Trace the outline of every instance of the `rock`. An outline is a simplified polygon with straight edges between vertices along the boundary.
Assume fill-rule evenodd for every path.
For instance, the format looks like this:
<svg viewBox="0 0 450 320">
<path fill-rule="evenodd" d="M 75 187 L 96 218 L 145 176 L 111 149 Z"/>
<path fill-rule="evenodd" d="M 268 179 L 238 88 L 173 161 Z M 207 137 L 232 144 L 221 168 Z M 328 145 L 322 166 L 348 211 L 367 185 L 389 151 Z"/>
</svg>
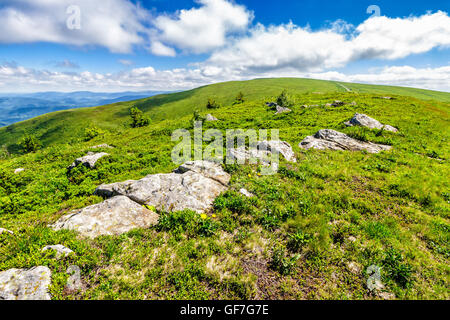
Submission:
<svg viewBox="0 0 450 320">
<path fill-rule="evenodd" d="M 42 249 L 43 252 L 50 250 L 54 250 L 56 253 L 56 258 L 58 259 L 69 256 L 69 255 L 74 252 L 70 249 L 62 245 L 58 244 L 59 245 L 51 245 L 47 246 Z"/>
<path fill-rule="evenodd" d="M 341 101 L 337 100 L 335 100 L 331 105 L 331 106 L 336 107 L 342 106 L 346 104 L 345 103 Z"/>
<path fill-rule="evenodd" d="M 101 144 L 99 145 L 98 145 L 90 147 L 90 149 L 106 148 L 111 149 L 114 147 L 107 145 L 109 144 Z"/>
<path fill-rule="evenodd" d="M 102 235 L 118 235 L 129 231 L 136 228 L 147 228 L 158 223 L 158 214 L 145 208 L 127 197 L 123 196 L 116 196 L 101 203 L 95 204 L 82 209 L 76 210 L 60 218 L 56 223 L 51 226 L 54 230 L 58 230 L 65 229 L 78 231 L 81 235 L 92 238 Z"/>
<path fill-rule="evenodd" d="M 51 297 L 48 291 L 48 288 L 51 283 L 51 272 L 49 268 L 44 266 L 39 266 L 29 269 L 10 269 L 6 271 L 0 272 L 0 300 L 50 300 Z"/>
<path fill-rule="evenodd" d="M 366 127 L 372 129 L 381 129 L 389 131 L 395 132 L 399 131 L 397 129 L 389 125 L 384 125 L 382 124 L 378 121 L 364 114 L 355 113 L 355 114 L 352 119 L 345 123 L 345 125 L 350 126 L 361 126 Z"/>
<path fill-rule="evenodd" d="M 368 275 L 367 284 L 368 289 L 372 292 L 381 292 L 382 289 L 384 289 L 384 285 L 381 281 L 381 270 L 378 266 L 374 265 L 372 265 L 367 268 L 366 273 Z"/>
<path fill-rule="evenodd" d="M 218 121 L 218 119 L 210 114 L 207 114 L 205 120 L 209 122 L 214 121 Z"/>
<path fill-rule="evenodd" d="M 313 148 L 314 149 L 323 150 L 327 149 L 332 150 L 339 150 L 358 151 L 365 150 L 370 153 L 376 153 L 387 150 L 391 149 L 391 146 L 377 144 L 369 142 L 365 142 L 354 139 L 350 137 L 343 133 L 330 129 L 322 129 L 317 132 L 314 136 L 309 136 L 304 139 L 299 145 L 300 148 L 309 149 Z"/>
<path fill-rule="evenodd" d="M 201 160 L 185 163 L 172 173 L 166 174 L 156 174 L 147 176 L 139 180 L 132 180 L 100 186 L 96 189 L 95 194 L 106 197 L 121 195 L 125 196 L 138 203 L 145 205 L 152 206 L 159 210 L 178 211 L 188 209 L 201 213 L 211 208 L 214 200 L 221 193 L 227 190 L 230 177 L 222 168 L 220 164 Z"/>
<path fill-rule="evenodd" d="M 357 240 L 356 237 L 352 236 L 349 236 L 348 239 L 350 242 L 355 242 Z"/>
<path fill-rule="evenodd" d="M 350 105 L 355 106 L 357 105 L 356 101 L 352 101 L 350 104 Z"/>
<path fill-rule="evenodd" d="M 243 164 L 248 161 L 253 164 L 260 163 L 265 167 L 270 166 L 275 170 L 278 170 L 278 162 L 271 162 L 271 152 L 267 150 L 260 150 L 256 148 L 251 148 L 248 150 L 244 147 L 239 147 L 237 148 L 233 148 L 227 149 L 227 160 L 229 159 L 237 161 L 239 164 Z"/>
<path fill-rule="evenodd" d="M 276 113 L 274 114 L 288 113 L 292 111 L 291 109 L 279 106 L 280 105 L 276 105 Z"/>
<path fill-rule="evenodd" d="M 395 294 L 387 292 L 379 292 L 378 291 L 377 296 L 384 300 L 391 300 L 395 299 Z"/>
<path fill-rule="evenodd" d="M 347 264 L 347 268 L 350 269 L 348 270 L 354 274 L 359 274 L 361 271 L 361 269 L 359 265 L 355 262 L 350 262 Z"/>
<path fill-rule="evenodd" d="M 244 188 L 241 188 L 239 191 L 241 194 L 245 196 L 250 198 L 254 196 L 254 195 Z"/>
<path fill-rule="evenodd" d="M 277 140 L 273 140 L 267 141 L 266 140 L 258 142 L 257 147 L 258 150 L 261 150 L 273 152 L 274 151 L 279 153 L 283 155 L 286 160 L 290 162 L 296 162 L 296 158 L 292 148 L 286 141 Z"/>
<path fill-rule="evenodd" d="M 66 271 L 67 274 L 69 274 L 69 278 L 67 279 L 66 288 L 70 291 L 72 292 L 81 290 L 83 286 L 81 278 L 81 271 L 79 267 L 75 265 L 70 265 Z"/>
<path fill-rule="evenodd" d="M 98 153 L 88 152 L 86 156 L 79 158 L 76 159 L 68 168 L 69 170 L 74 168 L 80 164 L 82 164 L 87 167 L 90 168 L 95 168 L 95 165 L 98 160 L 103 157 L 110 155 L 107 153 L 103 153 L 105 152 Z"/>
<path fill-rule="evenodd" d="M 3 228 L 0 228 L 0 234 L 7 233 L 12 234 L 10 235 L 14 235 L 15 234 L 11 231 Z"/>
<path fill-rule="evenodd" d="M 14 174 L 17 174 L 24 171 L 26 169 L 22 168 L 18 168 L 14 170 Z"/>
<path fill-rule="evenodd" d="M 393 98 L 389 96 L 385 96 L 380 98 L 383 98 L 381 99 L 392 100 Z"/>
</svg>

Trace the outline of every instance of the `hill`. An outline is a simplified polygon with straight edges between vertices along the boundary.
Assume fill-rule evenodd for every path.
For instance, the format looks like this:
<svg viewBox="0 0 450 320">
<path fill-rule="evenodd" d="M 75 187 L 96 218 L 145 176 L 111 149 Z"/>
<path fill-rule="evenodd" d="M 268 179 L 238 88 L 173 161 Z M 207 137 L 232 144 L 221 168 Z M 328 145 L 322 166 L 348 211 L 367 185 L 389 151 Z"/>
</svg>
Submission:
<svg viewBox="0 0 450 320">
<path fill-rule="evenodd" d="M 347 92 L 346 87 L 356 93 L 370 93 L 384 95 L 399 95 L 408 96 L 420 99 L 431 99 L 444 102 L 450 102 L 450 93 L 439 92 L 426 90 L 409 88 L 343 83 L 319 80 L 290 78 L 281 78 L 279 79 L 259 79 L 248 81 L 237 81 L 214 84 L 187 91 L 177 93 L 157 95 L 150 98 L 111 104 L 93 108 L 79 108 L 72 110 L 67 110 L 51 113 L 6 127 L 0 129 L 0 145 L 8 145 L 16 143 L 25 133 L 32 132 L 41 138 L 44 145 L 49 145 L 53 143 L 70 142 L 72 138 L 82 135 L 86 127 L 95 126 L 108 130 L 120 130 L 129 115 L 130 107 L 137 106 L 149 115 L 153 120 L 158 121 L 164 119 L 176 119 L 191 114 L 196 109 L 202 111 L 206 110 L 206 101 L 209 97 L 213 97 L 220 103 L 224 105 L 231 104 L 239 91 L 245 92 L 247 99 L 253 100 L 276 95 L 285 89 L 294 94 L 307 93 L 322 93 Z M 9 151 L 14 152 L 16 146 L 11 146 Z"/>
<path fill-rule="evenodd" d="M 449 299 L 450 186 L 448 181 L 450 148 L 449 94 L 402 88 L 373 86 L 374 93 L 368 92 L 371 86 L 298 79 L 262 79 L 245 82 L 222 83 L 188 91 L 106 106 L 57 112 L 1 129 L 0 137 L 12 154 L 3 149 L 0 153 L 0 226 L 15 233 L 0 233 L 0 270 L 47 265 L 53 273 L 49 292 L 56 299 Z M 193 131 L 192 118 L 194 109 L 199 109 L 201 117 L 210 113 L 220 121 L 204 122 L 203 130 L 214 128 L 224 133 L 228 129 L 279 129 L 280 138 L 292 146 L 297 162 L 281 161 L 278 173 L 269 176 L 261 175 L 261 165 L 223 165 L 231 176 L 229 190 L 218 196 L 212 209 L 202 216 L 190 211 L 170 212 L 159 210 L 159 224 L 150 228 L 136 229 L 121 235 L 84 238 L 72 231 L 55 231 L 47 226 L 73 210 L 102 202 L 102 198 L 93 194 L 96 187 L 102 184 L 142 178 L 150 174 L 167 173 L 178 167 L 171 159 L 171 152 L 177 142 L 171 141 L 172 131 L 183 128 Z M 304 138 L 326 128 L 345 133 L 356 139 L 390 146 L 391 150 L 373 154 L 362 151 L 305 150 L 298 145 Z M 363 113 L 399 129 L 398 133 L 343 125 L 356 113 Z M 110 154 L 99 160 L 93 170 L 80 165 L 71 171 L 67 169 L 75 159 L 84 156 L 92 147 L 105 143 L 115 147 L 95 149 Z M 44 143 L 44 148 L 33 153 L 24 154 L 14 145 L 26 130 L 35 133 Z M 66 288 L 66 270 L 71 264 L 81 267 L 82 291 L 74 292 Z M 142 128 L 130 128 L 129 107 L 138 105 L 151 119 L 150 125 Z M 265 103 L 274 101 L 283 89 L 287 90 L 292 112 L 278 114 Z M 377 293 L 368 290 L 368 268 L 372 266 L 380 267 L 384 289 Z M 76 254 L 57 260 L 52 253 L 40 251 L 44 246 L 58 244 L 69 247 Z M 86 137 L 84 127 L 99 126 L 104 132 L 95 137 Z M 223 105 L 217 109 L 205 110 L 207 97 L 214 97 Z M 244 92 L 245 103 L 233 104 L 238 91 Z M 248 198 L 238 191 L 243 187 L 256 196 Z M 339 99 L 343 104 L 329 105 Z M 26 169 L 15 175 L 16 168 Z M 389 95 L 394 99 L 380 99 Z"/>
</svg>

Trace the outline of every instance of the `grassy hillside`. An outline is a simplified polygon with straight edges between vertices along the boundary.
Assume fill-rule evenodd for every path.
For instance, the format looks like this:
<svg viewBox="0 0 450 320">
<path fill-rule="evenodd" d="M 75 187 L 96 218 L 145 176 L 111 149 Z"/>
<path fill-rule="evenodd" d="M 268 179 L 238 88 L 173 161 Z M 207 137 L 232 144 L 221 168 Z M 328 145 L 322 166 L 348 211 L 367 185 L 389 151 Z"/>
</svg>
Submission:
<svg viewBox="0 0 450 320">
<path fill-rule="evenodd" d="M 384 95 L 400 95 L 413 97 L 421 99 L 432 99 L 444 102 L 450 102 L 450 93 L 439 92 L 409 88 L 343 83 L 329 81 L 291 78 L 282 78 L 278 79 L 258 79 L 250 81 L 220 83 L 178 93 L 158 95 L 147 99 L 118 103 L 92 108 L 85 108 L 61 111 L 44 115 L 33 119 L 8 126 L 0 129 L 0 146 L 5 145 L 9 146 L 10 152 L 16 152 L 18 147 L 14 145 L 25 133 L 32 133 L 40 137 L 45 146 L 53 143 L 70 142 L 84 133 L 85 127 L 94 126 L 117 132 L 124 128 L 124 122 L 128 119 L 130 107 L 135 105 L 147 113 L 153 120 L 158 121 L 164 119 L 177 119 L 192 113 L 195 108 L 204 112 L 207 98 L 213 97 L 220 103 L 227 105 L 231 104 L 239 91 L 245 92 L 246 98 L 252 100 L 279 94 L 284 89 L 296 94 L 305 93 L 321 93 L 346 92 L 345 86 L 356 93 L 370 93 Z"/>
<path fill-rule="evenodd" d="M 362 92 L 371 86 L 342 84 L 356 92 L 349 92 L 334 82 L 291 79 L 266 79 L 246 82 L 225 83 L 139 101 L 87 109 L 61 112 L 37 118 L 0 131 L 1 142 L 12 146 L 25 130 L 34 130 L 47 146 L 36 153 L 5 155 L 0 162 L 0 227 L 13 230 L 16 235 L 0 234 L 0 270 L 46 265 L 53 271 L 51 292 L 54 299 L 330 299 L 380 299 L 368 291 L 366 269 L 373 264 L 382 267 L 382 280 L 390 297 L 404 299 L 449 299 L 450 211 L 449 159 L 450 153 L 449 94 L 435 93 L 434 100 L 423 100 L 431 91 L 373 86 L 374 93 Z M 280 129 L 280 138 L 292 144 L 298 160 L 295 164 L 282 162 L 279 172 L 273 176 L 259 176 L 259 166 L 225 166 L 232 177 L 230 190 L 216 199 L 214 209 L 205 221 L 193 212 L 162 213 L 159 225 L 149 229 L 139 229 L 120 236 L 103 236 L 92 240 L 84 239 L 69 231 L 54 232 L 47 226 L 69 211 L 102 201 L 91 193 L 100 184 L 140 178 L 152 173 L 169 172 L 176 167 L 170 158 L 172 131 L 179 128 L 192 129 L 192 111 L 197 108 L 212 114 L 221 120 L 204 124 L 204 129 L 215 128 L 224 131 L 231 128 Z M 391 145 L 392 150 L 378 154 L 358 152 L 303 150 L 298 147 L 299 141 L 323 128 L 335 129 L 360 139 Z M 103 150 L 111 155 L 101 159 L 95 169 L 78 168 L 68 173 L 66 168 L 75 158 L 85 155 L 90 146 L 107 143 L 116 148 Z M 364 113 L 382 122 L 399 128 L 399 134 L 361 128 L 348 128 L 343 125 L 356 112 Z M 73 264 L 81 266 L 85 289 L 75 294 L 64 290 L 67 267 Z M 264 104 L 286 88 L 294 105 L 291 113 L 277 115 Z M 138 105 L 152 117 L 152 125 L 142 128 L 129 128 L 128 110 L 131 105 Z M 60 260 L 39 251 L 44 245 L 64 244 L 77 254 Z M 92 125 L 104 128 L 105 134 L 84 142 L 84 128 Z M 208 96 L 215 96 L 224 106 L 218 109 L 206 111 L 204 105 Z M 333 100 L 356 101 L 357 106 L 325 107 Z M 243 104 L 232 105 L 237 91 L 242 91 L 247 99 Z M 243 187 L 255 194 L 255 198 L 246 198 L 237 192 Z M 393 100 L 378 99 L 382 95 L 394 96 Z M 26 170 L 19 174 L 12 173 L 19 166 Z"/>
</svg>

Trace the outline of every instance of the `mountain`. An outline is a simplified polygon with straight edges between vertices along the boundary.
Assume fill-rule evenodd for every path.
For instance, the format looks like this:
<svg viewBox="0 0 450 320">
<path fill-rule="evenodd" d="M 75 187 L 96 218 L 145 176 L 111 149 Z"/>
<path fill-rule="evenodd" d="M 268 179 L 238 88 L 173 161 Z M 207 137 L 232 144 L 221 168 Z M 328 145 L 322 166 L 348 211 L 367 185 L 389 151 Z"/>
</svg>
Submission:
<svg viewBox="0 0 450 320">
<path fill-rule="evenodd" d="M 59 92 L 44 92 L 25 94 L 0 94 L 0 127 L 35 117 L 44 114 L 56 111 L 72 108 L 89 107 L 114 103 L 124 101 L 136 100 L 162 93 L 153 91 L 141 92 L 100 93 L 84 91 L 67 93 Z"/>
<path fill-rule="evenodd" d="M 0 232 L 0 272 L 15 268 L 28 269 L 39 266 L 51 273 L 50 293 L 53 299 L 191 299 L 200 300 L 239 299 L 449 299 L 448 276 L 450 261 L 450 187 L 448 179 L 450 150 L 450 94 L 416 89 L 300 79 L 263 79 L 251 81 L 220 83 L 183 92 L 159 95 L 131 102 L 121 102 L 103 106 L 59 111 L 0 128 L 0 227 L 14 232 Z M 282 143 L 270 142 L 290 157 L 280 156 L 279 170 L 272 175 L 264 175 L 264 164 L 209 164 L 211 171 L 195 162 L 181 166 L 172 160 L 172 152 L 179 142 L 171 139 L 175 130 L 193 138 L 193 118 L 195 109 L 199 118 L 212 114 L 218 121 L 203 121 L 203 132 L 213 133 L 222 147 L 228 129 L 277 129 Z M 17 144 L 27 132 L 34 134 L 44 145 L 35 152 L 27 153 Z M 138 106 L 150 120 L 149 126 L 131 128 L 131 106 Z M 68 290 L 66 269 L 80 267 L 80 291 Z M 59 244 L 73 250 L 73 254 L 59 259 L 52 250 L 42 251 L 44 247 Z M 284 89 L 287 112 L 277 113 L 271 105 Z M 359 119 L 367 119 L 363 114 L 379 121 L 374 129 L 361 126 L 353 119 L 358 112 Z M 208 208 L 202 215 L 188 209 L 177 211 L 171 209 L 206 204 Z M 99 159 L 94 166 L 76 165 L 85 155 Z M 206 109 L 207 98 L 215 98 L 219 108 Z M 244 103 L 234 103 L 239 91 L 244 95 Z M 203 141 L 204 152 L 214 141 Z M 66 229 L 70 222 L 79 232 Z M 307 145 L 325 149 L 306 149 Z"/>
</svg>

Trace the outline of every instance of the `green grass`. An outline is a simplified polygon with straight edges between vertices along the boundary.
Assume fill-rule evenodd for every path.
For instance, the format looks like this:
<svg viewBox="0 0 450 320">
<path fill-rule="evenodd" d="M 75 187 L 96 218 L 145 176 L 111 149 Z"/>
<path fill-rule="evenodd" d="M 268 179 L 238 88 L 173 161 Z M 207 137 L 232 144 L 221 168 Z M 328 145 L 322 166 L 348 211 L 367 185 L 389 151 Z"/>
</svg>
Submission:
<svg viewBox="0 0 450 320">
<path fill-rule="evenodd" d="M 142 101 L 50 114 L 2 129 L 0 137 L 12 154 L 0 153 L 0 227 L 14 231 L 16 235 L 0 234 L 0 270 L 46 265 L 53 270 L 51 293 L 55 299 L 378 299 L 367 290 L 365 270 L 373 264 L 380 267 L 386 290 L 399 299 L 449 299 L 450 199 L 449 172 L 450 138 L 448 93 L 437 93 L 428 101 L 428 91 L 389 87 L 379 88 L 359 85 L 343 84 L 359 92 L 349 92 L 332 82 L 295 79 L 270 79 L 219 84 L 182 93 L 155 97 Z M 204 124 L 204 129 L 213 128 L 224 130 L 231 128 L 280 129 L 280 138 L 292 144 L 298 160 L 296 164 L 282 162 L 279 172 L 272 176 L 258 176 L 259 166 L 225 166 L 232 176 L 229 190 L 217 198 L 206 220 L 189 211 L 171 213 L 161 212 L 160 225 L 147 229 L 137 229 L 123 235 L 84 239 L 73 232 L 52 230 L 46 226 L 71 210 L 103 201 L 91 193 L 99 184 L 140 178 L 149 174 L 172 171 L 175 167 L 170 158 L 172 131 L 179 128 L 192 129 L 192 112 L 198 108 L 202 114 L 211 113 L 222 121 Z M 297 146 L 303 138 L 323 128 L 330 128 L 370 141 L 392 145 L 392 150 L 378 154 L 359 152 L 305 151 Z M 85 154 L 89 147 L 102 143 L 113 145 L 115 149 L 97 150 L 110 153 L 109 157 L 102 158 L 95 169 L 77 168 L 69 174 L 66 168 L 76 158 Z M 399 128 L 399 134 L 359 128 L 348 128 L 343 125 L 357 111 Z M 66 267 L 71 264 L 80 265 L 86 289 L 79 293 L 68 293 L 64 289 Z M 294 105 L 291 113 L 277 115 L 264 104 L 286 88 Z M 44 141 L 44 147 L 35 153 L 23 154 L 14 146 L 27 129 Z M 148 127 L 130 128 L 128 107 L 138 105 L 153 119 Z M 58 262 L 49 253 L 43 254 L 39 249 L 50 244 L 64 244 L 76 253 Z M 208 96 L 212 96 L 224 106 L 209 111 L 202 109 Z M 85 142 L 85 127 L 99 127 L 105 132 Z M 357 106 L 324 107 L 334 100 L 357 101 Z M 238 91 L 244 92 L 246 102 L 236 105 L 232 104 Z M 244 187 L 257 197 L 247 199 L 237 191 Z M 346 265 L 352 261 L 362 270 L 353 274 Z M 12 172 L 19 166 L 27 170 L 16 175 Z M 378 99 L 382 95 L 393 96 L 394 100 Z M 303 109 L 303 104 L 319 106 Z"/>
</svg>

